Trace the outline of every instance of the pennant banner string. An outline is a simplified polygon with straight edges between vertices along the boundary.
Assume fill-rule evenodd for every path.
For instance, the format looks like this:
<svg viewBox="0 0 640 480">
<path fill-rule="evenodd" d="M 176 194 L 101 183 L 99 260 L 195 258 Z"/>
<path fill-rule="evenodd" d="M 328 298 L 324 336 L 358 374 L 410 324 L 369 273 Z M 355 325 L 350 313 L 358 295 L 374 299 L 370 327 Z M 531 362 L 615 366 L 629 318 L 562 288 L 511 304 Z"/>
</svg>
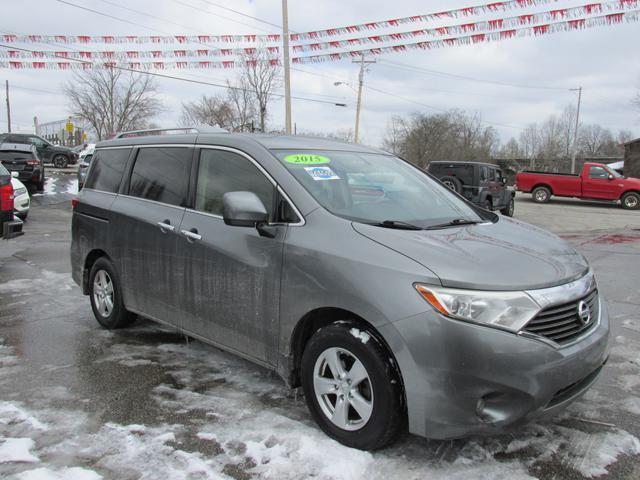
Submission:
<svg viewBox="0 0 640 480">
<path fill-rule="evenodd" d="M 5 43 L 63 43 L 68 44 L 77 43 L 81 44 L 98 43 L 106 44 L 129 43 L 227 43 L 272 43 L 281 41 L 281 34 L 209 35 L 159 35 L 153 36 L 119 35 L 30 35 L 6 34 L 0 36 Z M 291 41 L 314 40 L 318 38 L 352 34 L 359 32 L 396 27 L 403 24 L 451 19 L 510 10 L 554 3 L 559 0 L 507 0 L 509 1 L 492 2 L 479 5 L 448 10 L 425 14 L 325 29 L 321 30 L 290 34 Z M 622 4 L 628 0 L 618 0 Z"/>
</svg>

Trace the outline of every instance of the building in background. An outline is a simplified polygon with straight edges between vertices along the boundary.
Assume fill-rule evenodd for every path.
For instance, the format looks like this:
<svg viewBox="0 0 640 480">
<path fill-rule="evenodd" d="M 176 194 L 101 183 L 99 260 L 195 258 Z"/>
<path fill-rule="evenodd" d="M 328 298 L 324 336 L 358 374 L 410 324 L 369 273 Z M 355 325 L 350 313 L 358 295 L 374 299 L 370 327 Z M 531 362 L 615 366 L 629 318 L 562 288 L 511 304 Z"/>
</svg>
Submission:
<svg viewBox="0 0 640 480">
<path fill-rule="evenodd" d="M 628 177 L 640 178 L 640 138 L 628 142 L 625 144 L 624 171 L 624 175 Z"/>
<path fill-rule="evenodd" d="M 35 126 L 36 134 L 55 144 L 72 147 L 87 143 L 94 143 L 95 135 L 89 124 L 80 118 L 72 117 L 68 117 L 64 119 L 39 124 L 35 118 Z"/>
</svg>

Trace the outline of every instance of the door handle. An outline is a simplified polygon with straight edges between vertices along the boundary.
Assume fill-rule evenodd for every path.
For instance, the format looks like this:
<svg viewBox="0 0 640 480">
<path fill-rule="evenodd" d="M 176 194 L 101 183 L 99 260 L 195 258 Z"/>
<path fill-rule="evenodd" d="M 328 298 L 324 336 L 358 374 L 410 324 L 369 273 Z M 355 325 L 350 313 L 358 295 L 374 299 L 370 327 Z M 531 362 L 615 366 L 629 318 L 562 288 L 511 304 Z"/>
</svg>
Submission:
<svg viewBox="0 0 640 480">
<path fill-rule="evenodd" d="M 193 228 L 190 230 L 181 230 L 181 233 L 186 237 L 188 241 L 192 242 L 201 240 L 202 236 L 198 233 L 197 229 Z"/>
<path fill-rule="evenodd" d="M 157 224 L 160 228 L 163 233 L 171 232 L 175 231 L 175 227 L 171 225 L 169 220 L 165 220 L 162 222 L 158 222 Z"/>
</svg>

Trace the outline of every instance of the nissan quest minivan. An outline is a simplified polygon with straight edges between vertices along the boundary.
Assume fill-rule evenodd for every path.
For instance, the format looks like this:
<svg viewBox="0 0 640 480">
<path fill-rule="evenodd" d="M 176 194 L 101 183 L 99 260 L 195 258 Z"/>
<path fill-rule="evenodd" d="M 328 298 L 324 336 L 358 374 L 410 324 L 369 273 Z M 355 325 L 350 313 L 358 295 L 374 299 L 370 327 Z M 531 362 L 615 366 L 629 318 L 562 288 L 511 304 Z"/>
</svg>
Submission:
<svg viewBox="0 0 640 480">
<path fill-rule="evenodd" d="M 362 146 L 315 138 L 200 132 L 165 135 L 126 134 L 98 144 L 83 188 L 74 202 L 71 255 L 73 276 L 89 299 L 96 319 L 105 329 L 128 327 L 139 314 L 276 371 L 290 387 L 302 387 L 311 414 L 322 430 L 345 445 L 370 450 L 390 444 L 402 430 L 437 440 L 496 433 L 554 414 L 585 392 L 596 380 L 608 357 L 609 321 L 606 306 L 586 259 L 564 240 L 539 228 L 474 206 L 425 172 L 388 153 Z"/>
</svg>

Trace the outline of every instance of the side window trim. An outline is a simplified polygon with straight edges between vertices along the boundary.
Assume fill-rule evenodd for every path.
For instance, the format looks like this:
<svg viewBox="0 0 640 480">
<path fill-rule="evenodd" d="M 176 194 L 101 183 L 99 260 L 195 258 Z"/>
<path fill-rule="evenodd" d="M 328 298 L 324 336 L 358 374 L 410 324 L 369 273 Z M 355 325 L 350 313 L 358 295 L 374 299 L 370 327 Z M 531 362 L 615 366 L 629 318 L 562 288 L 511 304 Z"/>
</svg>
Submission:
<svg viewBox="0 0 640 480">
<path fill-rule="evenodd" d="M 192 198 L 190 193 L 189 197 L 194 199 L 190 207 L 187 207 L 188 210 L 222 219 L 222 216 L 195 210 L 195 193 L 197 182 L 197 173 L 199 168 L 200 156 L 201 151 L 206 149 L 227 151 L 238 154 L 251 162 L 269 181 L 273 185 L 275 190 L 288 202 L 299 219 L 297 223 L 274 222 L 269 225 L 304 226 L 306 222 L 304 217 L 291 199 L 284 190 L 267 171 L 263 166 L 258 163 L 255 159 L 243 151 L 235 148 L 215 145 L 205 145 L 197 144 L 195 149 L 197 152 L 197 159 L 193 161 L 195 170 L 191 172 L 197 172 L 192 175 L 194 182 L 189 185 L 193 185 L 193 196 Z"/>
</svg>

